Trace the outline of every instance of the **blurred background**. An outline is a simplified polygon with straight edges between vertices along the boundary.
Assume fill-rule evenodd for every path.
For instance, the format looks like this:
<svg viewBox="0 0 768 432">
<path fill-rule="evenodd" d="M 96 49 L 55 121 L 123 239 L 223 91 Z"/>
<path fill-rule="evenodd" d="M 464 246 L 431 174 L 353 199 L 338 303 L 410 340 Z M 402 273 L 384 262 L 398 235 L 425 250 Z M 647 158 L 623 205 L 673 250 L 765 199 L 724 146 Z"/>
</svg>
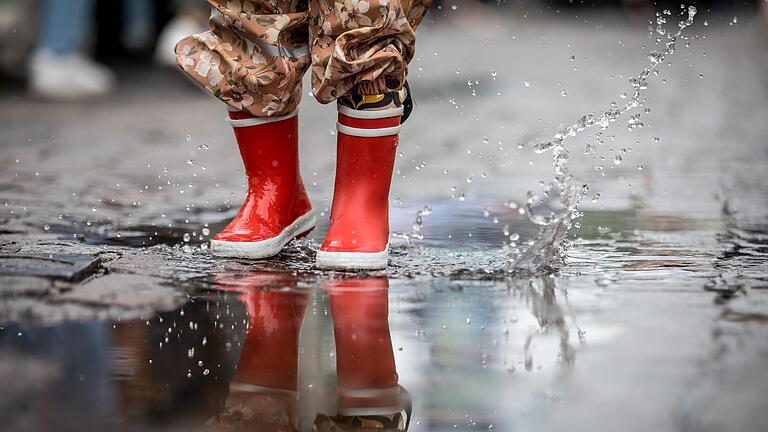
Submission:
<svg viewBox="0 0 768 432">
<path fill-rule="evenodd" d="M 113 93 L 120 84 L 138 79 L 137 75 L 162 67 L 175 65 L 172 50 L 177 41 L 187 35 L 206 29 L 209 6 L 202 0 L 0 0 L 0 68 L 3 91 L 16 93 L 25 87 L 29 94 L 51 100 L 75 100 Z M 675 8 L 678 4 L 673 1 L 654 2 L 646 0 L 598 1 L 557 0 L 553 1 L 517 0 L 465 0 L 449 2 L 436 0 L 428 19 L 437 25 L 470 27 L 479 22 L 498 25 L 497 20 L 593 13 L 612 13 L 616 19 L 639 26 L 644 26 L 657 10 Z M 692 2 L 706 11 L 719 13 L 734 10 L 761 14 L 768 21 L 768 12 L 764 1 L 756 0 L 736 1 L 722 0 Z"/>
<path fill-rule="evenodd" d="M 0 0 L 0 177 L 5 189 L 0 198 L 14 208 L 5 218 L 13 232 L 29 232 L 49 225 L 70 233 L 91 227 L 84 222 L 99 220 L 114 228 L 156 223 L 175 213 L 174 227 L 202 219 L 201 213 L 222 221 L 238 203 L 242 187 L 239 159 L 230 129 L 221 117 L 224 107 L 187 80 L 174 64 L 173 47 L 181 37 L 206 29 L 209 6 L 203 0 Z M 455 0 L 436 1 L 418 32 L 417 54 L 410 66 L 409 78 L 418 107 L 404 133 L 392 200 L 401 229 L 408 232 L 416 210 L 429 203 L 465 199 L 519 200 L 551 180 L 551 159 L 531 151 L 531 143 L 548 137 L 583 114 L 604 110 L 631 90 L 626 81 L 648 65 L 647 52 L 662 48 L 668 35 L 656 34 L 648 25 L 662 16 L 671 34 L 684 11 L 678 2 L 616 1 Z M 764 0 L 728 1 L 695 2 L 699 12 L 693 25 L 650 81 L 642 114 L 646 128 L 613 128 L 601 152 L 573 160 L 570 168 L 604 200 L 583 205 L 625 209 L 639 196 L 654 197 L 647 204 L 662 209 L 711 210 L 720 204 L 699 198 L 709 194 L 726 159 L 717 156 L 724 137 L 744 144 L 728 150 L 750 160 L 762 137 L 768 69 L 768 8 Z M 303 174 L 323 217 L 332 197 L 334 157 L 334 109 L 313 102 L 307 83 L 301 118 Z M 678 181 L 665 182 L 665 177 L 697 178 L 707 172 L 713 177 L 689 185 Z M 580 149 L 596 137 L 582 134 L 571 145 Z M 624 164 L 602 162 L 619 158 Z"/>
</svg>

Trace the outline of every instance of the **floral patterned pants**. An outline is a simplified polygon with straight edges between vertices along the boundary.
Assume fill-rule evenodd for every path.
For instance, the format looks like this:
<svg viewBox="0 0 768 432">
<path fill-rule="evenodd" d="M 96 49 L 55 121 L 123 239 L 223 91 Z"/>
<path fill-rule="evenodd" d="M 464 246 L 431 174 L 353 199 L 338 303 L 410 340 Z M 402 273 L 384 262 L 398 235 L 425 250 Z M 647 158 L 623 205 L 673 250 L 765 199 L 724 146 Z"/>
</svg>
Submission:
<svg viewBox="0 0 768 432">
<path fill-rule="evenodd" d="M 312 88 L 315 98 L 322 103 L 328 103 L 348 94 L 374 95 L 401 90 L 405 83 L 408 65 L 415 53 L 415 30 L 433 0 L 206 0 L 213 8 L 208 31 L 183 39 L 176 47 L 177 63 L 192 79 L 235 110 L 244 111 L 258 117 L 282 116 L 296 111 L 302 95 L 302 76 L 312 66 Z"/>
</svg>

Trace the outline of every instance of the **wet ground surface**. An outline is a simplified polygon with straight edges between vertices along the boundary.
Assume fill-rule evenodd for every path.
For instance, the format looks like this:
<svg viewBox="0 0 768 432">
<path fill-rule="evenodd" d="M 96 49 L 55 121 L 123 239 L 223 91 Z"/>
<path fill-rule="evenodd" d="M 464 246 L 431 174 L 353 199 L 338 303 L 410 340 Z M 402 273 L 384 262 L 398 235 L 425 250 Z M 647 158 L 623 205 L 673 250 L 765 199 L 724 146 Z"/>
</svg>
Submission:
<svg viewBox="0 0 768 432">
<path fill-rule="evenodd" d="M 366 274 L 326 273 L 313 269 L 314 254 L 326 230 L 324 225 L 274 259 L 256 262 L 212 258 L 206 246 L 209 238 L 231 217 L 241 195 L 239 164 L 219 106 L 191 92 L 177 76 L 155 71 L 143 76 L 131 71 L 120 97 L 88 105 L 52 106 L 8 90 L 0 101 L 3 152 L 0 161 L 0 391 L 0 430 L 292 430 L 320 429 L 363 406 L 380 414 L 406 409 L 405 388 L 412 405 L 411 430 L 755 431 L 768 429 L 768 188 L 766 42 L 763 24 L 743 16 L 736 27 L 717 16 L 691 30 L 699 36 L 679 51 L 651 89 L 646 129 L 627 132 L 623 124 L 607 132 L 605 149 L 581 158 L 584 142 L 574 141 L 574 172 L 591 187 L 583 207 L 566 264 L 555 273 L 531 277 L 507 275 L 509 234 L 518 234 L 523 245 L 537 230 L 516 208 L 527 192 L 552 177 L 550 161 L 530 150 L 529 142 L 586 111 L 599 109 L 626 87 L 624 79 L 644 65 L 645 29 L 622 24 L 620 17 L 596 16 L 555 20 L 508 20 L 497 31 L 426 26 L 411 76 L 421 95 L 416 113 L 405 131 L 392 197 L 393 252 L 389 271 Z M 332 112 L 306 100 L 302 113 L 304 175 L 317 209 L 326 218 L 332 190 Z M 446 46 L 477 56 L 471 66 L 446 53 Z M 414 231 L 414 218 L 428 204 L 421 231 Z M 513 58 L 499 58 L 498 51 L 519 53 Z"/>
</svg>

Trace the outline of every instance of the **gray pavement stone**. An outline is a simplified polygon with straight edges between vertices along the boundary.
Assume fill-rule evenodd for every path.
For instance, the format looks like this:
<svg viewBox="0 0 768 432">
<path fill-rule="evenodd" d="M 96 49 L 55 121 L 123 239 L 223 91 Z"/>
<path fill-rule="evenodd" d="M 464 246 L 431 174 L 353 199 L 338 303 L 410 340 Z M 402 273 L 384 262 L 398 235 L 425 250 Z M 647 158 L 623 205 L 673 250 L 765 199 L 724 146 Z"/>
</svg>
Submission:
<svg viewBox="0 0 768 432">
<path fill-rule="evenodd" d="M 40 297 L 48 294 L 57 287 L 60 283 L 54 280 L 40 277 L 28 276 L 0 276 L 0 299 L 13 297 L 28 296 Z"/>
<path fill-rule="evenodd" d="M 100 258 L 92 255 L 57 254 L 18 254 L 0 254 L 0 275 L 38 276 L 75 282 L 82 280 L 94 273 L 99 265 Z"/>
<path fill-rule="evenodd" d="M 87 305 L 105 307 L 117 307 L 132 310 L 168 311 L 177 308 L 186 300 L 186 296 L 178 289 L 170 286 L 168 281 L 155 277 L 139 275 L 115 274 L 110 274 L 92 280 L 84 284 L 74 286 L 71 290 L 52 296 L 51 302 L 72 302 Z"/>
</svg>

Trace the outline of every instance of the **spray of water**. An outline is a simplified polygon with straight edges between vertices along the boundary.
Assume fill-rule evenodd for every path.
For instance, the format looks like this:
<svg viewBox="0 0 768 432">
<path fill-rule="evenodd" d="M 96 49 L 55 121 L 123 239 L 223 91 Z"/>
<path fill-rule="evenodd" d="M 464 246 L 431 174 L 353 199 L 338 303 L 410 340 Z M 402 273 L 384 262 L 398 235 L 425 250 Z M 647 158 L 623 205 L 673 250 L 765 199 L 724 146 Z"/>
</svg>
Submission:
<svg viewBox="0 0 768 432">
<path fill-rule="evenodd" d="M 553 186 L 557 189 L 562 210 L 558 212 L 551 211 L 546 215 L 537 214 L 536 207 L 542 200 L 534 193 L 529 191 L 526 206 L 527 214 L 531 221 L 540 227 L 537 236 L 529 242 L 524 250 L 513 252 L 510 257 L 508 269 L 511 273 L 534 274 L 545 272 L 560 267 L 565 259 L 569 243 L 567 235 L 573 224 L 573 220 L 579 217 L 578 206 L 588 191 L 588 185 L 579 185 L 569 170 L 569 152 L 565 145 L 567 140 L 590 128 L 597 126 L 604 130 L 628 111 L 638 108 L 644 104 L 643 94 L 647 87 L 647 79 L 668 56 L 674 53 L 676 42 L 686 28 L 692 25 L 697 11 L 694 6 L 681 6 L 688 16 L 678 23 L 678 28 L 674 33 L 665 30 L 666 19 L 663 15 L 671 15 L 669 11 L 657 14 L 655 30 L 658 35 L 667 37 L 662 51 L 652 51 L 648 53 L 649 65 L 638 75 L 629 80 L 632 87 L 631 96 L 623 106 L 613 102 L 609 108 L 596 114 L 592 113 L 583 115 L 574 123 L 559 130 L 550 141 L 542 142 L 533 146 L 537 153 L 552 152 L 554 168 Z M 641 126 L 639 114 L 629 118 L 628 125 L 630 129 Z"/>
</svg>

